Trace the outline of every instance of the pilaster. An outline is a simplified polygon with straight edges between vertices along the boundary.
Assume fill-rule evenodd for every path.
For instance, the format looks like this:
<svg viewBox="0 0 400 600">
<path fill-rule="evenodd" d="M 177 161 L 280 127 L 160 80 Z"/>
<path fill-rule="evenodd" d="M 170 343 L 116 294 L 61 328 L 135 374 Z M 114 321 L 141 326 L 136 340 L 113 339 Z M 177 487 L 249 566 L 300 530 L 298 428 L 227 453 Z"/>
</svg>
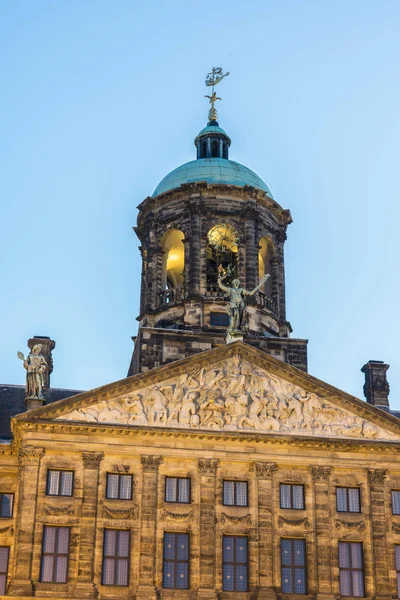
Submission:
<svg viewBox="0 0 400 600">
<path fill-rule="evenodd" d="M 246 288 L 250 290 L 254 289 L 258 282 L 258 264 L 257 249 L 255 237 L 255 220 L 258 215 L 256 210 L 250 207 L 250 208 L 246 210 L 245 233 L 245 262 L 246 284 Z"/>
<path fill-rule="evenodd" d="M 96 525 L 97 515 L 99 474 L 100 464 L 104 457 L 104 453 L 88 452 L 83 452 L 82 456 L 83 468 L 84 472 L 83 479 L 83 496 L 82 509 L 80 523 L 80 534 L 79 557 L 78 580 L 74 592 L 74 597 L 79 598 L 96 598 L 98 594 L 96 586 L 94 582 L 94 570 L 96 539 Z"/>
<path fill-rule="evenodd" d="M 38 490 L 38 476 L 41 459 L 45 452 L 44 448 L 40 448 L 31 446 L 26 446 L 18 451 L 19 470 L 19 478 L 20 482 L 19 491 L 19 500 L 18 513 L 19 517 L 16 523 L 17 527 L 16 536 L 15 559 L 15 569 L 14 576 L 9 585 L 8 595 L 15 596 L 33 596 L 32 565 L 35 517 L 36 511 L 36 502 Z"/>
<path fill-rule="evenodd" d="M 163 461 L 163 457 L 150 455 L 141 456 L 143 482 L 142 489 L 140 548 L 139 583 L 136 593 L 136 600 L 156 600 L 157 596 L 157 591 L 155 585 L 156 536 L 158 496 L 158 472 L 159 466 Z"/>
<path fill-rule="evenodd" d="M 218 460 L 206 459 L 198 460 L 198 468 L 200 479 L 200 538 L 201 542 L 200 549 L 200 586 L 197 596 L 197 600 L 210 600 L 216 598 L 215 565 L 215 546 L 216 542 L 215 527 L 215 486 L 216 472 L 219 462 Z"/>
<path fill-rule="evenodd" d="M 190 222 L 189 255 L 190 264 L 189 265 L 189 296 L 196 296 L 200 294 L 200 270 L 201 220 L 201 206 L 198 202 L 189 204 Z"/>
<path fill-rule="evenodd" d="M 368 469 L 368 475 L 370 490 L 371 520 L 373 549 L 372 548 L 375 586 L 376 600 L 385 600 L 391 598 L 390 582 L 389 575 L 387 535 L 387 520 L 385 514 L 385 497 L 384 493 L 385 489 L 384 483 L 386 476 L 386 469 Z"/>
<path fill-rule="evenodd" d="M 258 485 L 258 517 L 259 559 L 259 585 L 257 598 L 260 600 L 272 600 L 276 599 L 276 595 L 273 589 L 273 527 L 273 484 L 274 474 L 278 468 L 276 463 L 268 462 L 255 462 L 255 472 Z"/>
<path fill-rule="evenodd" d="M 317 578 L 317 590 L 318 598 L 332 598 L 332 582 L 331 545 L 329 491 L 329 482 L 331 471 L 331 467 L 321 466 L 312 466 L 311 470 L 314 492 L 314 507 L 316 560 Z"/>
</svg>

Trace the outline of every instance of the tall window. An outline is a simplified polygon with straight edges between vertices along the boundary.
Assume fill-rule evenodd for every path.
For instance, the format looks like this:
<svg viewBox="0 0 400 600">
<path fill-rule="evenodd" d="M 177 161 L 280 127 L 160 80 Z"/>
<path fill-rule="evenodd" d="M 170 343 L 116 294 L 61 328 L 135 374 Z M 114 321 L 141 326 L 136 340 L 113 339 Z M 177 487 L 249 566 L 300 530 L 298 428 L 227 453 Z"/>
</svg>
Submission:
<svg viewBox="0 0 400 600">
<path fill-rule="evenodd" d="M 306 594 L 306 543 L 304 539 L 287 539 L 281 538 L 281 570 L 282 592 L 290 594 Z"/>
<path fill-rule="evenodd" d="M 400 597 L 400 545 L 396 544 L 394 548 L 395 548 L 395 564 L 396 570 L 397 586 L 397 591 L 399 599 Z"/>
<path fill-rule="evenodd" d="M 44 526 L 42 552 L 41 571 L 40 582 L 63 583 L 67 583 L 70 527 L 62 527 Z"/>
<path fill-rule="evenodd" d="M 230 591 L 244 592 L 248 590 L 248 540 L 247 536 L 223 536 L 223 591 Z"/>
<path fill-rule="evenodd" d="M 102 585 L 127 586 L 129 581 L 129 567 L 130 545 L 130 532 L 126 530 L 105 529 L 104 533 L 103 554 Z"/>
<path fill-rule="evenodd" d="M 73 492 L 73 487 L 74 471 L 65 471 L 55 470 L 49 469 L 47 473 L 47 486 L 46 493 L 47 495 L 68 496 L 72 496 Z"/>
<path fill-rule="evenodd" d="M 248 506 L 248 485 L 247 481 L 231 481 L 223 480 L 223 505 L 240 506 Z"/>
<path fill-rule="evenodd" d="M 11 518 L 13 514 L 13 510 L 14 494 L 4 493 L 0 493 L 0 517 L 3 518 Z"/>
<path fill-rule="evenodd" d="M 362 543 L 358 542 L 339 542 L 339 562 L 340 584 L 340 596 L 360 597 L 364 597 L 364 579 Z"/>
<path fill-rule="evenodd" d="M 238 252 L 239 236 L 237 230 L 231 225 L 226 223 L 222 223 L 215 226 L 208 232 L 207 239 L 208 243 L 206 253 L 206 271 L 207 289 L 212 292 L 221 293 L 217 284 L 218 275 L 222 267 L 222 273 L 226 275 L 224 283 L 229 285 L 233 278 L 237 277 L 238 261 Z"/>
<path fill-rule="evenodd" d="M 9 555 L 9 547 L 4 547 L 0 547 L 0 595 L 5 595 L 7 580 L 8 563 Z"/>
<path fill-rule="evenodd" d="M 185 533 L 176 533 L 164 532 L 163 562 L 163 587 L 171 589 L 189 589 L 189 534 Z"/>
<path fill-rule="evenodd" d="M 133 480 L 132 475 L 128 474 L 114 474 L 108 473 L 107 475 L 106 498 L 113 499 L 132 500 L 132 488 Z"/>
<path fill-rule="evenodd" d="M 164 289 L 179 288 L 184 286 L 184 236 L 183 232 L 176 229 L 169 229 L 163 238 L 162 249 L 164 253 L 163 258 L 162 287 Z"/>
<path fill-rule="evenodd" d="M 191 478 L 183 478 L 165 477 L 165 502 L 184 503 L 191 503 Z"/>
<path fill-rule="evenodd" d="M 400 514 L 400 490 L 392 490 L 392 512 L 395 516 Z"/>
<path fill-rule="evenodd" d="M 304 497 L 304 485 L 286 484 L 280 484 L 280 507 L 286 509 L 297 509 L 301 510 L 305 508 Z"/>
<path fill-rule="evenodd" d="M 259 272 L 259 279 L 261 280 L 264 275 L 268 274 L 272 275 L 272 269 L 271 262 L 275 255 L 275 251 L 271 241 L 269 237 L 265 236 L 259 240 L 259 252 L 258 256 Z M 267 295 L 268 297 L 272 297 L 272 282 L 270 277 L 264 284 L 261 288 L 260 291 Z"/>
<path fill-rule="evenodd" d="M 336 504 L 338 512 L 360 512 L 360 488 L 352 488 L 336 487 Z"/>
</svg>

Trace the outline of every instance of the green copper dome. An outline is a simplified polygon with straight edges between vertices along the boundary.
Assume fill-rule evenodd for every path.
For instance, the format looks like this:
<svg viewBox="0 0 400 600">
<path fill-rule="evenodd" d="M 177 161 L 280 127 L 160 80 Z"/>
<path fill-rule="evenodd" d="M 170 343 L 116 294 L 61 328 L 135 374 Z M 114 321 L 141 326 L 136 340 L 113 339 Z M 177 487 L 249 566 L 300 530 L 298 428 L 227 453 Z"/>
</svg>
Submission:
<svg viewBox="0 0 400 600">
<path fill-rule="evenodd" d="M 203 158 L 191 161 L 180 166 L 168 174 L 159 184 L 154 191 L 153 197 L 179 187 L 183 184 L 204 181 L 211 184 L 223 184 L 239 186 L 239 187 L 250 186 L 265 191 L 272 199 L 273 197 L 267 185 L 251 170 L 243 165 L 231 160 L 223 158 Z"/>
<path fill-rule="evenodd" d="M 196 137 L 194 141 L 195 146 L 200 137 L 218 134 L 226 137 L 230 145 L 231 141 L 227 134 L 222 128 L 217 125 L 209 125 L 209 124 L 204 128 L 202 129 Z"/>
</svg>

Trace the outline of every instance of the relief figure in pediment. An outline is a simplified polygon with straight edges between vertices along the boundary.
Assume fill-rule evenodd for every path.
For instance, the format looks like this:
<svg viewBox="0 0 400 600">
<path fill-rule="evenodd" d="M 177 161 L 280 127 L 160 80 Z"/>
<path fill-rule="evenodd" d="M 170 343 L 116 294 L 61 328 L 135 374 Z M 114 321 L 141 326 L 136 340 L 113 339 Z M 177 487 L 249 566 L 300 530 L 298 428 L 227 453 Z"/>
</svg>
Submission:
<svg viewBox="0 0 400 600">
<path fill-rule="evenodd" d="M 142 402 L 142 397 L 140 394 L 136 394 L 132 396 L 126 396 L 121 399 L 122 404 L 124 412 L 126 411 L 128 413 L 127 424 L 131 425 L 136 424 L 147 424 L 147 419 Z"/>
<path fill-rule="evenodd" d="M 181 425 L 194 427 L 198 426 L 200 419 L 198 414 L 197 416 L 197 405 L 196 403 L 198 395 L 198 392 L 191 392 L 186 393 L 179 412 L 179 424 Z"/>
<path fill-rule="evenodd" d="M 151 424 L 162 424 L 167 422 L 167 414 L 166 401 L 164 396 L 161 390 L 155 385 L 154 385 L 150 392 L 150 393 L 145 402 L 146 407 L 147 411 L 148 423 Z"/>
<path fill-rule="evenodd" d="M 202 368 L 199 377 L 199 381 L 200 387 L 204 387 L 208 389 L 212 389 L 215 385 L 218 382 L 224 377 L 224 373 L 222 369 L 210 369 Z"/>
<path fill-rule="evenodd" d="M 206 398 L 200 405 L 199 415 L 200 421 L 200 425 L 203 426 L 209 427 L 213 429 L 221 429 L 225 426 L 224 411 L 224 403 L 223 399 L 219 397 L 220 390 L 216 390 L 216 398 Z"/>
</svg>

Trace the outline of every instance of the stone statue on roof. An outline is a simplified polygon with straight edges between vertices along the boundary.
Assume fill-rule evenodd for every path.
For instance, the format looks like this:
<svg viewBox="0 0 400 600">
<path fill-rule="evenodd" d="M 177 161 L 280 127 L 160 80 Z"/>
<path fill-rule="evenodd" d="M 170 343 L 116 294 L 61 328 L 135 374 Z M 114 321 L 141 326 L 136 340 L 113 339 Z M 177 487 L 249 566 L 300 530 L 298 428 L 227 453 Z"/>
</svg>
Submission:
<svg viewBox="0 0 400 600">
<path fill-rule="evenodd" d="M 32 350 L 26 358 L 24 356 L 21 352 L 18 352 L 18 357 L 23 361 L 23 365 L 27 372 L 26 375 L 26 398 L 33 398 L 44 399 L 43 392 L 45 381 L 44 377 L 48 366 L 44 357 L 41 353 L 42 349 L 42 344 L 35 344 L 32 349 Z"/>
</svg>

